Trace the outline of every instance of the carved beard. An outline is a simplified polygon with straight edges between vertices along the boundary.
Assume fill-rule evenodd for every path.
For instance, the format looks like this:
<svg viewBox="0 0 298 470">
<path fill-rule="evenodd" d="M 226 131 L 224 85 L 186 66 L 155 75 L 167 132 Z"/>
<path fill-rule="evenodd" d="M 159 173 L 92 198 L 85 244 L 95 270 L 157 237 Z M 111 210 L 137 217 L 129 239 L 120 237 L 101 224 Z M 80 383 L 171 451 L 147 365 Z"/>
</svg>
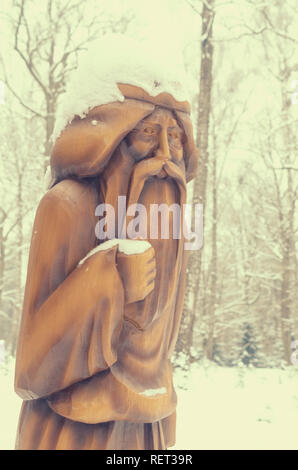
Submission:
<svg viewBox="0 0 298 470">
<path fill-rule="evenodd" d="M 141 162 L 136 163 L 133 169 L 130 180 L 130 186 L 128 200 L 128 206 L 129 206 L 138 202 L 146 181 L 150 178 L 154 177 L 159 178 L 162 173 L 163 169 L 167 177 L 172 178 L 176 183 L 180 191 L 180 196 L 186 192 L 186 187 L 185 174 L 177 164 L 172 161 L 168 161 L 165 163 L 161 160 L 154 157 L 146 159 L 146 163 L 147 171 L 142 171 L 138 172 L 138 168 L 142 165 L 144 166 L 144 160 L 139 161 Z"/>
<path fill-rule="evenodd" d="M 186 200 L 186 184 L 184 164 L 182 161 L 181 167 L 172 161 L 167 161 L 164 165 L 164 161 L 155 157 L 147 158 L 141 160 L 136 163 L 135 159 L 133 158 L 125 141 L 122 141 L 109 163 L 100 180 L 101 191 L 104 198 L 105 204 L 109 204 L 115 209 L 116 233 L 120 233 L 122 227 L 118 228 L 117 224 L 118 218 L 118 196 L 126 196 L 127 209 L 130 205 L 138 203 L 144 187 L 145 183 L 152 178 L 157 178 L 163 168 L 166 174 L 166 180 L 164 178 L 159 181 L 165 181 L 170 178 L 175 182 L 179 190 L 180 200 L 175 202 L 180 204 L 181 210 Z M 127 218 L 127 223 L 134 217 L 131 216 Z"/>
</svg>

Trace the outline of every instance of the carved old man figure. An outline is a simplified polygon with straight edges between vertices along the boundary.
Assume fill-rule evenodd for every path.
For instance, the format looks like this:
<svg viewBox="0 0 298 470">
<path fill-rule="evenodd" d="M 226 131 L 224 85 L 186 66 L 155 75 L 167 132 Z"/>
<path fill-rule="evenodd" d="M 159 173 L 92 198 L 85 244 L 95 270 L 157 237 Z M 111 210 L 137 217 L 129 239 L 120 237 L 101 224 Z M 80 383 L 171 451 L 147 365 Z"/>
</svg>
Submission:
<svg viewBox="0 0 298 470">
<path fill-rule="evenodd" d="M 150 204 L 182 204 L 186 202 L 186 183 L 193 178 L 197 163 L 197 150 L 194 143 L 188 102 L 177 100 L 171 93 L 163 92 L 152 96 L 140 86 L 117 83 L 124 100 L 91 106 L 83 116 L 74 115 L 54 143 L 51 158 L 53 184 L 41 200 L 36 215 L 32 237 L 22 318 L 18 343 L 15 382 L 15 390 L 24 400 L 19 421 L 16 448 L 25 449 L 165 449 L 175 444 L 176 410 L 177 399 L 173 385 L 171 359 L 179 331 L 185 286 L 186 254 L 183 237 L 174 237 L 172 219 L 168 238 L 150 237 Z M 129 223 L 117 214 L 117 196 L 125 196 L 127 207 L 140 202 L 147 210 L 147 240 L 132 240 L 133 250 L 127 249 L 128 244 L 116 235 L 102 240 L 96 234 L 97 217 L 96 208 L 101 204 L 109 204 L 115 209 L 116 225 Z"/>
</svg>

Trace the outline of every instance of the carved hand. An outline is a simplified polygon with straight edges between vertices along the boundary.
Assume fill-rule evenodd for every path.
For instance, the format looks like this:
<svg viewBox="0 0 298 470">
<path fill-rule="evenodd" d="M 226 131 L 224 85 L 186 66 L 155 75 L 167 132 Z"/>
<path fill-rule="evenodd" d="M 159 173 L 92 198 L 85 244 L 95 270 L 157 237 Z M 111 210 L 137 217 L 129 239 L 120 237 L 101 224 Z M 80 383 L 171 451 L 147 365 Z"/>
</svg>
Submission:
<svg viewBox="0 0 298 470">
<path fill-rule="evenodd" d="M 126 254 L 120 251 L 117 254 L 117 267 L 121 277 L 124 286 L 125 296 L 125 302 L 128 303 L 136 302 L 144 299 L 154 288 L 154 282 L 156 274 L 156 269 L 155 254 L 152 246 L 142 253 L 130 254 Z M 134 240 L 134 243 L 138 243 L 138 240 Z"/>
</svg>

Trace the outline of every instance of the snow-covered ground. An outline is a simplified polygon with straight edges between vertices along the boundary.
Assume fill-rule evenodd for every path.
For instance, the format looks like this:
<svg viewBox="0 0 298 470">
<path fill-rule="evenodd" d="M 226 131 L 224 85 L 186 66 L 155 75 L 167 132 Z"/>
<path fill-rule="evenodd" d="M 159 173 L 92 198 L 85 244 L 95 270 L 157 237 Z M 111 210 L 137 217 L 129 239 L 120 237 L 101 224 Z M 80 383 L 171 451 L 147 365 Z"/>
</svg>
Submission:
<svg viewBox="0 0 298 470">
<path fill-rule="evenodd" d="M 191 372 L 186 378 L 180 370 L 175 373 L 175 380 L 178 397 L 177 424 L 177 441 L 175 449 L 298 449 L 297 431 L 298 413 L 298 371 L 296 367 L 292 366 L 285 369 L 268 369 L 226 368 L 205 362 L 192 368 Z M 21 401 L 13 391 L 13 385 L 14 365 L 12 360 L 8 365 L 0 368 L 0 388 L 1 392 L 0 411 L 0 449 L 13 449 L 17 424 Z"/>
<path fill-rule="evenodd" d="M 1 396 L 0 405 L 0 450 L 8 450 L 14 448 L 17 425 L 20 408 L 22 401 L 14 392 L 14 361 L 10 360 L 6 365 L 0 364 L 0 398 Z"/>
<path fill-rule="evenodd" d="M 177 430 L 177 436 L 175 449 L 254 449 L 298 449 L 297 429 L 298 417 L 298 372 L 297 367 L 291 366 L 285 369 L 235 368 L 220 367 L 208 362 L 192 368 L 191 373 L 185 383 L 186 390 L 178 389 Z M 183 377 L 181 373 L 177 373 L 175 382 L 183 385 Z"/>
</svg>

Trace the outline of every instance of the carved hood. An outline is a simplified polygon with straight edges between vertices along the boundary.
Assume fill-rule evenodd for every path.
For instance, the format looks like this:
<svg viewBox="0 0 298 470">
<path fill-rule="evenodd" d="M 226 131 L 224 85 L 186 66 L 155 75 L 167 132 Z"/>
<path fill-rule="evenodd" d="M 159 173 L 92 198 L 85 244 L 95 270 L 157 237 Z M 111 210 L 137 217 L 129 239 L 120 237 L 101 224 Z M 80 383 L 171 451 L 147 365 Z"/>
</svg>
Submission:
<svg viewBox="0 0 298 470">
<path fill-rule="evenodd" d="M 118 84 L 120 90 L 125 97 L 125 101 L 105 104 L 92 109 L 85 118 L 75 116 L 71 123 L 65 128 L 55 142 L 51 157 L 51 165 L 52 177 L 57 181 L 73 176 L 81 178 L 96 176 L 101 173 L 106 166 L 115 149 L 131 130 L 143 119 L 152 113 L 158 105 L 172 110 L 179 124 L 183 128 L 185 136 L 184 145 L 184 156 L 186 171 L 186 182 L 191 181 L 195 174 L 198 162 L 198 150 L 195 145 L 191 120 L 189 114 L 190 107 L 188 102 L 178 102 L 169 93 L 162 93 L 156 96 L 152 97 L 142 89 L 135 86 Z M 87 121 L 89 125 L 85 126 Z"/>
</svg>

